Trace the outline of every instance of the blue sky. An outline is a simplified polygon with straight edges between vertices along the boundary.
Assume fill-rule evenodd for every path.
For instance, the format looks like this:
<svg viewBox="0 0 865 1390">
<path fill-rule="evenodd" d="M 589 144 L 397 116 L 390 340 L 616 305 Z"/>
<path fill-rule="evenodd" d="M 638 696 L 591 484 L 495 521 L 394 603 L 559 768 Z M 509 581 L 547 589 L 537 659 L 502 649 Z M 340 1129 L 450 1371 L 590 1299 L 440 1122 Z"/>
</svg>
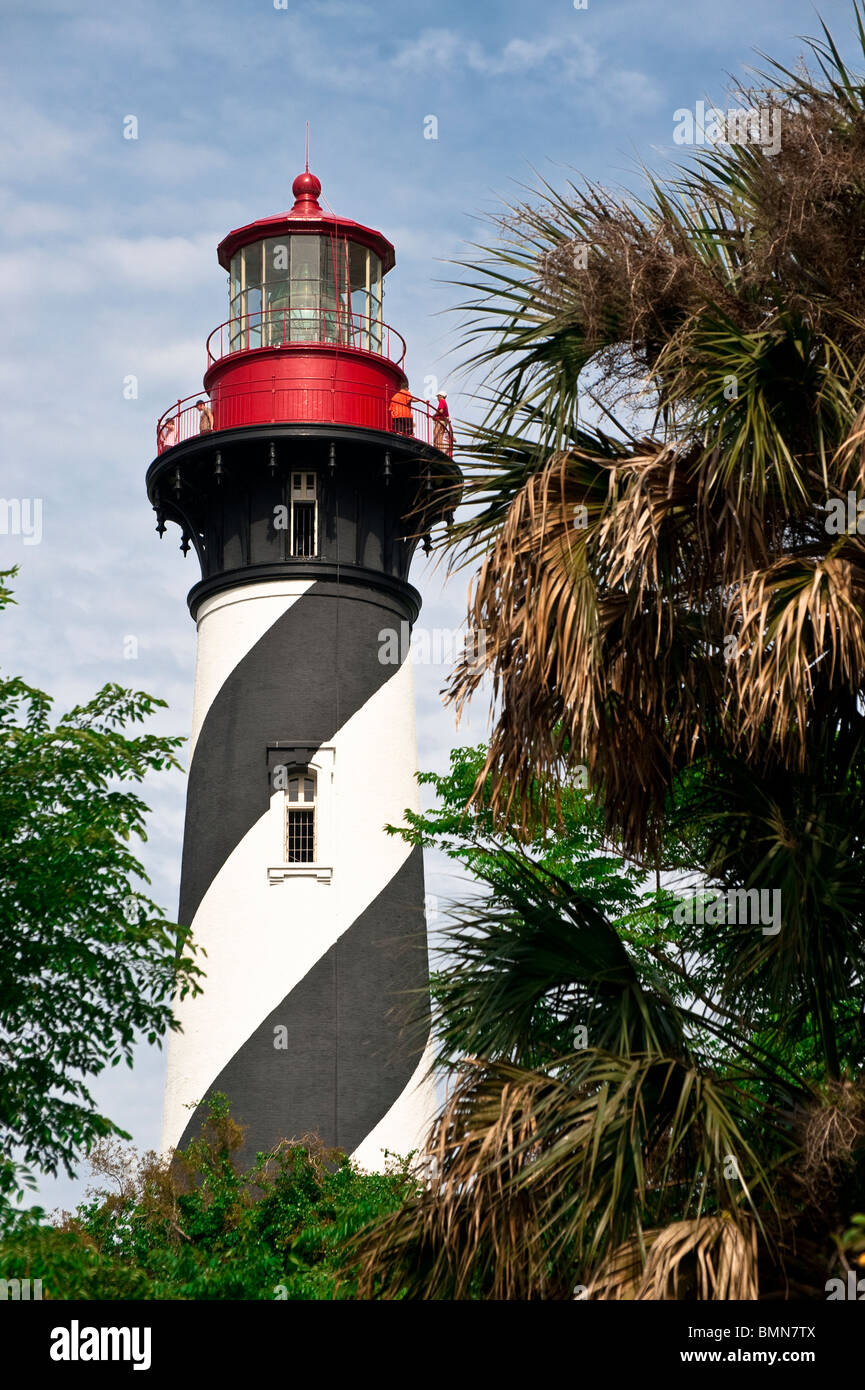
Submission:
<svg viewBox="0 0 865 1390">
<path fill-rule="evenodd" d="M 722 98 L 760 48 L 792 64 L 818 26 L 814 7 L 799 0 L 592 0 L 580 11 L 568 0 L 422 4 L 341 0 L 233 0 L 124 0 L 124 4 L 32 0 L 4 15 L 0 190 L 5 329 L 0 342 L 1 496 L 43 499 L 42 543 L 0 534 L 0 567 L 20 563 L 16 606 L 2 618 L 2 667 L 50 691 L 64 709 L 110 680 L 147 689 L 170 703 L 155 728 L 186 734 L 190 721 L 195 632 L 184 603 L 195 561 L 181 557 L 175 527 L 159 543 L 143 485 L 158 415 L 171 401 L 200 388 L 206 334 L 228 316 L 226 277 L 216 262 L 215 245 L 230 228 L 290 207 L 292 178 L 303 166 L 304 122 L 311 122 L 310 162 L 334 211 L 381 229 L 397 246 L 397 267 L 386 282 L 385 317 L 409 341 L 408 370 L 416 391 L 430 374 L 446 386 L 453 415 L 472 416 L 458 368 L 459 317 L 445 312 L 459 300 L 447 261 L 491 234 L 486 219 L 539 173 L 558 186 L 578 173 L 603 183 L 640 188 L 640 161 L 657 170 L 683 154 L 672 142 L 675 109 Z M 134 1072 L 115 1073 L 94 1085 L 99 1102 L 147 1148 L 159 1140 L 163 1055 L 143 1047 Z M 148 785 L 152 833 L 144 854 L 157 898 L 172 912 L 176 903 L 185 782 L 179 774 Z M 483 738 L 487 712 L 479 706 L 459 733 L 440 699 L 444 668 L 416 667 L 420 766 L 443 768 L 452 745 Z M 423 625 L 451 629 L 463 622 L 466 579 L 417 564 L 413 577 L 425 597 Z M 820 10 L 845 51 L 854 56 L 848 0 L 823 0 Z M 71 1204 L 83 1186 L 62 1181 L 41 1188 L 47 1205 Z M 449 894 L 440 864 L 427 866 L 430 892 Z M 137 117 L 138 140 L 123 139 L 124 117 Z M 137 377 L 138 399 L 123 399 L 124 378 Z M 438 139 L 424 139 L 425 117 L 436 116 Z M 138 659 L 123 658 L 129 635 L 138 639 Z"/>
</svg>

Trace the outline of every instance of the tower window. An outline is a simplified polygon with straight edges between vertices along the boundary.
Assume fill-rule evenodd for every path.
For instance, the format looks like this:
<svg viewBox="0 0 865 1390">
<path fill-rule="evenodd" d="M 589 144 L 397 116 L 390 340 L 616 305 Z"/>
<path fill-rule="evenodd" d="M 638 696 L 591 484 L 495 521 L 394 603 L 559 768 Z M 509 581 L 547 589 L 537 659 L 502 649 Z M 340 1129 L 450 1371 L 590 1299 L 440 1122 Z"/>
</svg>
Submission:
<svg viewBox="0 0 865 1390">
<path fill-rule="evenodd" d="M 270 789 L 268 882 L 273 885 L 303 878 L 316 880 L 320 884 L 330 884 L 333 874 L 332 857 L 334 834 L 333 770 L 335 751 L 332 745 L 307 746 L 289 737 L 267 747 L 267 764 Z"/>
<path fill-rule="evenodd" d="M 291 556 L 296 557 L 314 557 L 317 552 L 317 500 L 316 475 L 312 472 L 296 472 L 291 474 Z"/>
<path fill-rule="evenodd" d="M 316 824 L 316 778 L 307 771 L 289 777 L 286 793 L 285 863 L 313 863 L 315 858 Z"/>
</svg>

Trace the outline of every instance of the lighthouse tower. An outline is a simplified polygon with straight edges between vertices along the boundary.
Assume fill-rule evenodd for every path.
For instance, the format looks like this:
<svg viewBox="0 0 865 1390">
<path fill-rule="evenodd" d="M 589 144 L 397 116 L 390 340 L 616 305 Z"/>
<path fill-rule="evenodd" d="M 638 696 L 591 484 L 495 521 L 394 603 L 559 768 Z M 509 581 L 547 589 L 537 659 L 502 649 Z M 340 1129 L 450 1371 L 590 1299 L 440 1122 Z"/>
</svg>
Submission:
<svg viewBox="0 0 865 1390">
<path fill-rule="evenodd" d="M 421 851 L 384 830 L 418 805 L 412 672 L 405 638 L 421 607 L 407 576 L 415 547 L 451 505 L 460 474 L 452 463 L 450 431 L 427 403 L 403 398 L 405 343 L 382 319 L 383 280 L 395 263 L 394 248 L 378 231 L 322 211 L 319 180 L 307 170 L 294 180 L 292 210 L 230 231 L 217 249 L 230 283 L 229 319 L 208 338 L 203 391 L 178 401 L 161 417 L 146 486 L 162 535 L 170 521 L 181 527 L 183 553 L 194 550 L 202 572 L 187 598 L 198 639 L 179 916 L 206 952 L 203 994 L 175 1004 L 182 1030 L 170 1038 L 163 1132 L 164 1147 L 181 1146 L 197 1132 L 208 1095 L 223 1091 L 246 1132 L 245 1155 L 315 1132 L 369 1168 L 381 1167 L 384 1149 L 403 1154 L 417 1147 L 435 1106 L 430 1067 L 428 969 Z"/>
</svg>

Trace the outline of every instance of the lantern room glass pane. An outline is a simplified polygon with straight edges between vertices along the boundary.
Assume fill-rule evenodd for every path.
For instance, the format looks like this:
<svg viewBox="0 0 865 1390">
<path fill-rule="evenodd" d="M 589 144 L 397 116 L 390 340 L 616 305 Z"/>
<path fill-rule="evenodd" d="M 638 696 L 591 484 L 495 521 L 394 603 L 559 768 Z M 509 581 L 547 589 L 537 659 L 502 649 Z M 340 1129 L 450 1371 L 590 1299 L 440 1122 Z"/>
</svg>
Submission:
<svg viewBox="0 0 865 1390">
<path fill-rule="evenodd" d="M 347 249 L 344 239 L 323 237 L 321 241 L 322 268 L 321 291 L 321 317 L 323 341 L 350 343 L 346 311 Z"/>
<path fill-rule="evenodd" d="M 243 305 L 241 291 L 241 253 L 237 253 L 231 258 L 230 269 L 230 312 L 229 341 L 230 351 L 237 351 L 241 346 L 241 335 L 242 331 L 241 316 L 245 311 Z"/>
<path fill-rule="evenodd" d="M 244 335 L 247 348 L 256 348 L 262 346 L 262 292 L 260 286 L 249 286 L 246 291 L 247 315 L 245 321 L 246 331 Z"/>
<path fill-rule="evenodd" d="M 262 242 L 257 242 L 244 248 L 243 252 L 245 283 L 247 287 L 254 285 L 260 285 L 262 281 Z"/>
<path fill-rule="evenodd" d="M 352 323 L 352 341 L 355 346 L 364 348 L 368 347 L 369 331 L 368 258 L 369 254 L 367 248 L 355 243 L 349 243 L 349 258 Z"/>
<path fill-rule="evenodd" d="M 370 350 L 381 353 L 382 349 L 382 282 L 381 259 L 376 255 L 370 252 Z"/>
<path fill-rule="evenodd" d="M 266 284 L 274 284 L 278 282 L 288 281 L 290 277 L 290 238 L 286 236 L 281 238 L 270 238 L 264 242 L 264 279 Z"/>
<path fill-rule="evenodd" d="M 245 336 L 245 324 L 243 318 L 245 311 L 245 301 L 239 293 L 231 301 L 229 330 L 230 348 L 232 352 L 241 349 L 244 344 L 243 340 Z"/>
<path fill-rule="evenodd" d="M 321 238 L 310 235 L 293 235 L 290 240 L 290 271 L 292 281 L 301 283 L 318 282 L 320 277 L 321 255 Z"/>
<path fill-rule="evenodd" d="M 279 345 L 289 340 L 290 278 L 290 238 L 286 237 L 269 239 L 264 243 L 265 293 L 264 307 L 265 311 L 264 334 L 266 344 L 270 346 Z"/>
<path fill-rule="evenodd" d="M 319 341 L 321 334 L 319 319 L 321 284 L 321 238 L 310 235 L 294 235 L 291 239 L 290 266 L 290 341 Z"/>
</svg>

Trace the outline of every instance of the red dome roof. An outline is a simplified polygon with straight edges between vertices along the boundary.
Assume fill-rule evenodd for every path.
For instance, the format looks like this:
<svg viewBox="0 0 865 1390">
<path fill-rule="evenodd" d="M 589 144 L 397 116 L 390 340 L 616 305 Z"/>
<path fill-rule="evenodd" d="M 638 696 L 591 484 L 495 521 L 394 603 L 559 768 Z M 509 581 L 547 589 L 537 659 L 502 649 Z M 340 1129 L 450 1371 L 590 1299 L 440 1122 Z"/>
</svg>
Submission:
<svg viewBox="0 0 865 1390">
<path fill-rule="evenodd" d="M 229 232 L 219 244 L 217 253 L 220 265 L 228 271 L 232 256 L 242 247 L 259 240 L 284 234 L 314 233 L 331 235 L 335 234 L 370 248 L 381 258 L 383 274 L 392 269 L 395 263 L 395 248 L 380 232 L 350 220 L 323 211 L 318 201 L 322 186 L 317 177 L 307 169 L 295 178 L 292 186 L 295 202 L 290 211 L 261 219 Z"/>
</svg>

